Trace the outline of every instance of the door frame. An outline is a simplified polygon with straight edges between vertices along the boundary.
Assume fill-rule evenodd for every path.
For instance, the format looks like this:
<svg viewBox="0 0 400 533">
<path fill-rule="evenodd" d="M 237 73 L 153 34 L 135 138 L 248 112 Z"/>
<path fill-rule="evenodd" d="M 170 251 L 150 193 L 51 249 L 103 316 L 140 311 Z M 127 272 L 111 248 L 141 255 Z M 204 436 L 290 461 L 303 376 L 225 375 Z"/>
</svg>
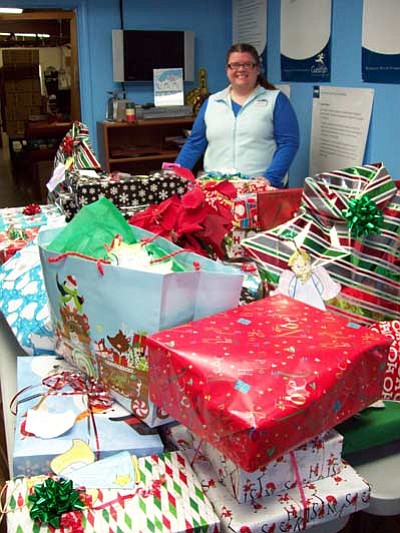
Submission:
<svg viewBox="0 0 400 533">
<path fill-rule="evenodd" d="M 71 120 L 81 120 L 81 104 L 80 93 L 79 70 L 78 48 L 77 27 L 76 13 L 75 10 L 56 10 L 48 11 L 40 9 L 34 12 L 15 14 L 0 14 L 0 20 L 8 21 L 12 20 L 17 21 L 54 20 L 61 20 L 59 19 L 69 20 L 70 24 L 71 65 Z"/>
</svg>

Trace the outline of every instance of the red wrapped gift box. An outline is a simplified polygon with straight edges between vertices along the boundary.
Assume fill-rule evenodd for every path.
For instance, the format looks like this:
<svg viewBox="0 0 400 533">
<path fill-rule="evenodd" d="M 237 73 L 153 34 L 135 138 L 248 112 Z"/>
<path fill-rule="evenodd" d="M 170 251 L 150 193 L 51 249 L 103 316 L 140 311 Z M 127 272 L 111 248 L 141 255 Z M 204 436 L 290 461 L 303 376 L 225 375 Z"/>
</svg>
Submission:
<svg viewBox="0 0 400 533">
<path fill-rule="evenodd" d="M 317 309 L 285 296 L 277 295 L 149 336 L 150 399 L 198 435 L 213 445 L 244 470 L 253 471 L 351 416 L 380 398 L 390 340 L 377 333 L 329 313 Z"/>
<path fill-rule="evenodd" d="M 258 192 L 257 205 L 258 203 L 258 219 L 261 232 L 275 227 L 288 221 L 294 217 L 300 208 L 303 191 L 303 188 L 293 188 L 289 189 L 270 190 L 263 192 Z"/>
</svg>

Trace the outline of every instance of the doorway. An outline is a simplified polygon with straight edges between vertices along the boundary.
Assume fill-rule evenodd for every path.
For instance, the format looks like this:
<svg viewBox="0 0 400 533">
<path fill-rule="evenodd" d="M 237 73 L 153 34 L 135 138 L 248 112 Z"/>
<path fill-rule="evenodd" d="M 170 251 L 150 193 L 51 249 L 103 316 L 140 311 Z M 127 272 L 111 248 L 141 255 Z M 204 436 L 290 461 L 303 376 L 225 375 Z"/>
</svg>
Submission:
<svg viewBox="0 0 400 533">
<path fill-rule="evenodd" d="M 51 137 L 46 138 L 46 128 L 40 130 L 39 138 L 35 139 L 36 120 L 46 122 L 46 113 L 50 122 L 69 122 L 81 119 L 80 90 L 79 80 L 76 13 L 74 10 L 51 9 L 33 9 L 25 9 L 21 15 L 0 14 L 0 48 L 10 51 L 22 49 L 27 51 L 27 58 L 35 49 L 44 57 L 47 50 L 58 56 L 58 50 L 63 59 L 59 64 L 58 81 L 60 89 L 55 91 L 58 104 L 49 107 L 49 95 L 47 90 L 50 86 L 52 72 L 41 68 L 41 92 L 43 96 L 40 114 L 36 105 L 29 117 L 22 117 L 22 112 L 29 112 L 28 108 L 21 108 L 20 101 L 25 106 L 30 97 L 27 93 L 12 97 L 15 108 L 9 108 L 8 119 L 24 118 L 25 124 L 18 123 L 20 129 L 7 132 L 7 119 L 4 107 L 6 96 L 4 92 L 4 64 L 2 68 L 2 86 L 1 95 L 3 131 L 0 136 L 2 141 L 0 168 L 0 207 L 22 205 L 20 201 L 43 201 L 46 190 L 44 186 L 51 174 L 52 166 L 59 139 L 54 139 L 54 129 L 51 130 Z M 62 88 L 60 82 L 61 73 L 64 77 Z"/>
</svg>

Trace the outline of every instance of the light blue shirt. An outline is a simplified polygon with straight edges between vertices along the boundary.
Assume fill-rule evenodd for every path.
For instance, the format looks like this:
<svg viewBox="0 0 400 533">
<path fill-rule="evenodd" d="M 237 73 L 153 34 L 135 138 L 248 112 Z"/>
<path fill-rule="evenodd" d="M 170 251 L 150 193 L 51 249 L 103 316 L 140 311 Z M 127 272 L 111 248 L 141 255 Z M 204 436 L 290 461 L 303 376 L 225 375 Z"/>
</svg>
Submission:
<svg viewBox="0 0 400 533">
<path fill-rule="evenodd" d="M 241 106 L 229 98 L 228 89 L 215 94 L 204 102 L 194 123 L 192 132 L 176 160 L 181 166 L 192 169 L 202 154 L 206 151 L 204 165 L 206 171 L 217 170 L 222 167 L 234 168 L 243 174 L 254 176 L 253 168 L 257 174 L 266 177 L 273 186 L 280 188 L 285 186 L 284 179 L 297 151 L 299 144 L 299 129 L 297 119 L 289 100 L 283 93 L 258 87 L 255 93 Z M 207 112 L 208 106 L 214 111 L 219 103 L 220 107 L 215 118 L 222 127 L 214 129 L 215 139 L 210 132 L 212 144 L 218 143 L 213 155 L 209 158 L 207 152 L 209 145 L 209 125 L 214 128 L 216 123 Z M 257 132 L 251 126 L 251 119 L 257 116 L 263 120 L 258 120 Z M 218 152 L 223 155 L 225 149 L 225 155 L 218 161 Z M 215 164 L 218 168 L 206 167 Z M 240 153 L 234 150 L 240 146 Z M 219 128 L 219 140 L 216 136 Z"/>
</svg>

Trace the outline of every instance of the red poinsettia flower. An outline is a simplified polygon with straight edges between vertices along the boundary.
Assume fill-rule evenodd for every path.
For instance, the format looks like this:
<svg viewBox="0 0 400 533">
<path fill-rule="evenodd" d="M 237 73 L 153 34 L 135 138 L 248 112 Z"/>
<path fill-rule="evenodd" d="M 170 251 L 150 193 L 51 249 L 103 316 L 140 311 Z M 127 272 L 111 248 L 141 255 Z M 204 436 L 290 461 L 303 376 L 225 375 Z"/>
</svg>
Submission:
<svg viewBox="0 0 400 533">
<path fill-rule="evenodd" d="M 180 246 L 202 255 L 216 255 L 220 258 L 224 258 L 223 240 L 233 226 L 232 201 L 236 196 L 236 190 L 230 182 L 219 182 L 217 183 L 197 183 L 186 193 L 182 197 L 174 196 L 157 205 L 151 205 L 145 210 L 136 214 L 129 220 L 130 224 L 139 226 L 161 236 L 168 238 Z"/>
<path fill-rule="evenodd" d="M 176 225 L 176 222 L 181 208 L 180 201 L 177 196 L 174 196 L 157 205 L 150 205 L 146 210 L 138 212 L 130 218 L 129 223 L 163 236 L 168 237 L 170 233 Z"/>
</svg>

